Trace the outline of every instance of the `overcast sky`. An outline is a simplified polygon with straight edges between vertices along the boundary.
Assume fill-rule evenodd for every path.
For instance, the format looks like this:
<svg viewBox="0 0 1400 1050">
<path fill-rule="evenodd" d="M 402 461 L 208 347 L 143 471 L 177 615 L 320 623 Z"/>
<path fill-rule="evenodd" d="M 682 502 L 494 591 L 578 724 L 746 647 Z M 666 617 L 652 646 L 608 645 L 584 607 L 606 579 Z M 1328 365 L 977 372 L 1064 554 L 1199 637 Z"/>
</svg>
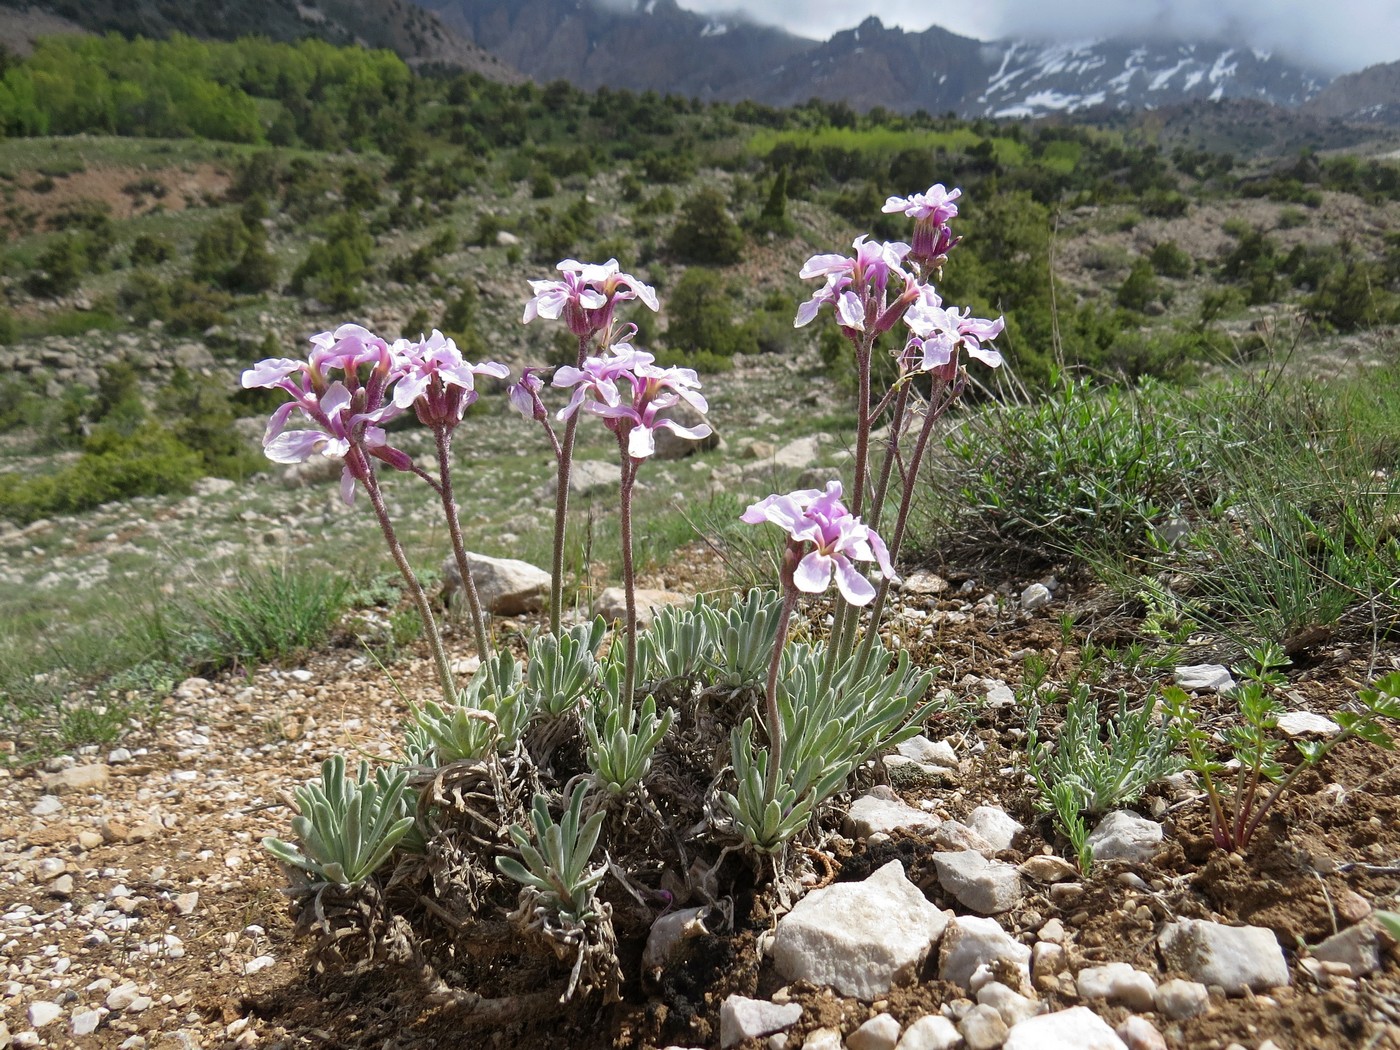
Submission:
<svg viewBox="0 0 1400 1050">
<path fill-rule="evenodd" d="M 875 14 L 887 25 L 920 32 L 934 22 L 956 33 L 983 40 L 1021 36 L 1061 40 L 1118 34 L 1153 34 L 1175 37 L 1221 38 L 1284 54 L 1301 63 L 1332 74 L 1358 70 L 1370 64 L 1400 60 L 1400 0 L 1087 0 L 977 0 L 973 3 L 932 5 L 926 0 L 890 0 L 878 6 L 857 0 L 749 0 L 741 5 L 732 0 L 678 0 L 681 6 L 704 14 L 744 9 L 753 20 L 778 25 L 795 34 L 822 40 Z"/>
</svg>

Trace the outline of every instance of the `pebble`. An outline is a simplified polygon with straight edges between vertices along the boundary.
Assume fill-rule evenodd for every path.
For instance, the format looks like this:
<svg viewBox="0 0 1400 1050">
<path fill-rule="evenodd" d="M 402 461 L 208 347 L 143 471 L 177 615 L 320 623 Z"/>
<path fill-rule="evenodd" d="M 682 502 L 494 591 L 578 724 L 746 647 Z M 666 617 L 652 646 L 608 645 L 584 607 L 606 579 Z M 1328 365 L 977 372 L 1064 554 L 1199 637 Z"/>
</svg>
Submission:
<svg viewBox="0 0 1400 1050">
<path fill-rule="evenodd" d="M 935 853 L 934 860 L 940 885 L 967 908 L 982 914 L 994 914 L 1009 911 L 1020 902 L 1023 892 L 1020 876 L 1012 865 L 997 861 L 991 861 L 972 849 L 954 853 Z"/>
<path fill-rule="evenodd" d="M 1167 1044 L 1163 1036 L 1149 1020 L 1140 1016 L 1129 1016 L 1116 1028 L 1116 1033 L 1129 1050 L 1168 1050 Z"/>
<path fill-rule="evenodd" d="M 767 1001 L 734 994 L 725 999 L 721 1006 L 720 1042 L 722 1047 L 727 1048 L 748 1039 L 759 1038 L 787 1028 L 796 1023 L 802 1016 L 802 1006 L 796 1003 L 780 1005 Z"/>
<path fill-rule="evenodd" d="M 1203 920 L 1183 919 L 1166 925 L 1157 939 L 1163 958 L 1169 968 L 1179 970 L 1208 985 L 1219 985 L 1229 994 L 1243 994 L 1246 990 L 1261 991 L 1290 984 L 1288 967 L 1282 950 L 1273 932 L 1263 927 L 1233 927 Z"/>
<path fill-rule="evenodd" d="M 1174 669 L 1175 684 L 1186 691 L 1209 692 L 1229 692 L 1235 688 L 1235 683 L 1228 668 L 1218 664 L 1181 665 Z"/>
<path fill-rule="evenodd" d="M 1140 1013 L 1153 1010 L 1156 986 L 1152 977 L 1126 963 L 1116 962 L 1100 966 L 1083 968 L 1076 976 L 1076 988 L 1081 999 L 1101 999 L 1120 1004 Z"/>
<path fill-rule="evenodd" d="M 952 1050 L 962 1042 L 962 1036 L 952 1021 L 945 1017 L 936 1014 L 922 1017 L 911 1024 L 899 1041 L 896 1050 Z"/>
<path fill-rule="evenodd" d="M 969 1050 L 995 1050 L 1003 1045 L 1007 1038 L 1009 1029 L 999 1012 L 993 1007 L 985 1005 L 977 1005 L 967 1013 L 957 1027 Z"/>
<path fill-rule="evenodd" d="M 57 814 L 63 810 L 63 803 L 56 795 L 47 794 L 40 797 L 38 801 L 30 810 L 31 815 L 38 817 L 45 817 Z"/>
<path fill-rule="evenodd" d="M 1161 825 L 1130 811 L 1122 810 L 1109 813 L 1100 822 L 1087 840 L 1095 861 L 1122 861 L 1130 863 L 1144 863 L 1150 860 L 1161 846 L 1164 832 Z"/>
<path fill-rule="evenodd" d="M 1012 1028 L 1004 1044 L 1005 1050 L 1127 1050 L 1124 1043 L 1099 1016 L 1087 1008 L 1081 1006 L 1054 1013 L 1041 1015 L 1021 1022 Z"/>
<path fill-rule="evenodd" d="M 863 1023 L 846 1040 L 847 1050 L 894 1050 L 900 1038 L 900 1024 L 890 1013 L 880 1013 Z"/>
<path fill-rule="evenodd" d="M 30 1004 L 26 1015 L 30 1024 L 36 1029 L 42 1028 L 55 1022 L 63 1013 L 61 1006 L 55 1003 L 44 1001 L 38 1001 Z"/>
<path fill-rule="evenodd" d="M 138 996 L 140 991 L 135 983 L 126 983 L 110 990 L 105 999 L 105 1004 L 109 1010 L 116 1012 L 125 1011 Z"/>
<path fill-rule="evenodd" d="M 1209 994 L 1206 986 L 1198 982 L 1174 978 L 1158 986 L 1154 995 L 1156 1010 L 1169 1020 L 1184 1020 L 1205 1013 L 1209 1008 Z"/>
<path fill-rule="evenodd" d="M 1033 612 L 1052 602 L 1052 595 L 1050 591 L 1044 584 L 1034 583 L 1025 588 L 1021 594 L 1021 605 L 1026 612 Z"/>
<path fill-rule="evenodd" d="M 93 1034 L 103 1019 L 103 1012 L 98 1009 L 76 1011 L 70 1019 L 71 1031 L 74 1036 L 84 1036 Z"/>
</svg>

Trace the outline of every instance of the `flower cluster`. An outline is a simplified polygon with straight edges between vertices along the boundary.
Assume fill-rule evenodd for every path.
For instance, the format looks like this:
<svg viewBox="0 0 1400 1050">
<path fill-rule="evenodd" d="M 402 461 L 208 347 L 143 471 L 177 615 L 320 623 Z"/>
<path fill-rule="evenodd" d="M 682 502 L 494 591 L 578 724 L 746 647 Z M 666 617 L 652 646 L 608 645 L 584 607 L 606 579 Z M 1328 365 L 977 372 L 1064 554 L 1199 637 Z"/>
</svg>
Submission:
<svg viewBox="0 0 1400 1050">
<path fill-rule="evenodd" d="M 707 423 L 690 428 L 661 413 L 684 401 L 702 414 L 708 411 L 707 401 L 699 392 L 699 380 L 693 369 L 658 367 L 653 355 L 624 343 L 610 347 L 605 355 L 587 357 L 582 368 L 564 366 L 557 370 L 552 381 L 554 386 L 574 389 L 570 402 L 558 412 L 558 419 L 568 419 L 580 410 L 602 417 L 606 425 L 625 441 L 628 455 L 635 460 L 645 459 L 655 452 L 655 431 L 664 428 L 691 440 L 707 438 L 712 432 Z"/>
<path fill-rule="evenodd" d="M 243 388 L 284 389 L 292 398 L 273 413 L 263 438 L 265 454 L 275 463 L 303 463 L 315 455 L 344 461 L 340 493 L 347 504 L 353 502 L 356 482 L 368 481 L 372 457 L 397 470 L 412 470 L 412 458 L 388 443 L 384 425 L 412 407 L 425 425 L 454 428 L 476 396 L 474 378 L 481 374 L 505 379 L 509 370 L 497 363 L 473 365 L 464 360 L 454 342 L 437 331 L 418 341 L 398 340 L 393 345 L 359 325 L 347 324 L 311 337 L 311 350 L 306 360 L 265 359 L 241 374 Z M 294 413 L 313 426 L 302 429 L 287 429 Z"/>
<path fill-rule="evenodd" d="M 788 533 L 788 546 L 797 562 L 791 571 L 793 586 L 805 593 L 821 593 L 829 586 L 834 572 L 838 590 L 852 606 L 865 606 L 875 597 L 875 589 L 852 561 L 872 561 L 877 563 L 882 576 L 889 580 L 894 574 L 887 548 L 879 536 L 851 514 L 841 501 L 842 486 L 839 480 L 831 480 L 824 490 L 799 490 L 784 495 L 774 494 L 750 506 L 740 518 L 746 523 L 757 524 L 766 522 L 778 525 Z"/>
<path fill-rule="evenodd" d="M 636 299 L 654 311 L 660 308 L 654 289 L 630 275 L 621 272 L 616 258 L 601 264 L 586 264 L 568 258 L 556 265 L 563 278 L 558 281 L 529 281 L 534 294 L 524 307 L 523 324 L 539 317 L 553 320 L 562 318 L 573 333 L 583 338 L 606 332 L 611 328 L 615 308 L 618 303 Z"/>
<path fill-rule="evenodd" d="M 951 382 L 960 367 L 960 350 L 990 367 L 1001 366 L 1001 355 L 985 345 L 1003 330 L 1004 321 L 970 318 L 970 310 L 945 309 L 941 297 L 923 277 L 940 269 L 960 239 L 952 234 L 949 224 L 958 214 L 957 200 L 962 192 L 936 184 L 923 193 L 887 198 L 883 212 L 904 214 L 915 221 L 913 243 L 868 241 L 866 234 L 856 238 L 852 257 L 826 253 L 809 257 L 798 275 L 804 279 L 825 278 L 824 286 L 799 307 L 793 326 L 802 328 L 816 318 L 822 306 L 831 304 L 842 331 L 852 342 L 868 350 L 870 341 L 904 320 L 912 334 L 899 358 L 904 372 L 934 372 Z"/>
</svg>

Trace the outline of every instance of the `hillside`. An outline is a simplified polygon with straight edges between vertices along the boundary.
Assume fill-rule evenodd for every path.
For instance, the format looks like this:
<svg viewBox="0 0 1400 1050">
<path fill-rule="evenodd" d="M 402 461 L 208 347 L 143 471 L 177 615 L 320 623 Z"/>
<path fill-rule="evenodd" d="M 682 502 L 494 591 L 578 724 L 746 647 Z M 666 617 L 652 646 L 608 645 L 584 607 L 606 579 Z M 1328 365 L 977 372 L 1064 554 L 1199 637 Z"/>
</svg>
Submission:
<svg viewBox="0 0 1400 1050">
<path fill-rule="evenodd" d="M 242 0 L 172 4 L 145 0 L 0 0 L 0 37 L 21 47 L 35 36 L 74 27 L 93 33 L 117 32 L 128 37 L 163 38 L 178 32 L 197 38 L 232 40 L 255 28 L 259 34 L 280 42 L 314 38 L 338 45 L 352 44 L 392 50 L 412 66 L 441 66 L 477 73 L 490 79 L 513 84 L 523 79 L 522 73 L 448 28 L 435 15 L 409 0 Z"/>
</svg>

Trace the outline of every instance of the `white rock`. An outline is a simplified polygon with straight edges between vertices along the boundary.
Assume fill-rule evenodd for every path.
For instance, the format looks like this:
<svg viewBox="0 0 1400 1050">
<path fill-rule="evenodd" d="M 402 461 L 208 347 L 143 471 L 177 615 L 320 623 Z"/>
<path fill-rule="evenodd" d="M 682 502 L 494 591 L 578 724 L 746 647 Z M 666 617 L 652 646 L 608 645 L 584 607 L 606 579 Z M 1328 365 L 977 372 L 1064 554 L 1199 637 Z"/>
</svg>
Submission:
<svg viewBox="0 0 1400 1050">
<path fill-rule="evenodd" d="M 1150 1021 L 1140 1016 L 1129 1016 L 1117 1027 L 1116 1033 L 1130 1050 L 1168 1050 L 1167 1044 L 1162 1035 Z"/>
<path fill-rule="evenodd" d="M 904 1033 L 895 1050 L 951 1050 L 962 1042 L 962 1036 L 952 1021 L 940 1015 L 927 1015 L 915 1021 Z"/>
<path fill-rule="evenodd" d="M 668 606 L 689 604 L 692 600 L 691 596 L 679 592 L 657 589 L 638 588 L 633 592 L 638 627 L 648 627 L 658 611 Z M 620 587 L 610 587 L 603 590 L 595 602 L 594 612 L 609 622 L 623 622 L 626 614 L 626 591 Z"/>
<path fill-rule="evenodd" d="M 63 810 L 63 803 L 56 795 L 47 794 L 40 797 L 38 801 L 30 810 L 31 815 L 37 817 L 44 817 L 56 814 Z"/>
<path fill-rule="evenodd" d="M 543 570 L 522 560 L 493 558 L 468 551 L 468 562 L 483 607 L 490 612 L 502 615 L 513 615 L 542 609 L 550 590 L 550 575 Z M 450 556 L 443 562 L 444 596 L 450 596 L 462 588 L 455 558 Z"/>
<path fill-rule="evenodd" d="M 1104 965 L 1084 968 L 1076 975 L 1076 987 L 1080 998 L 1090 1000 L 1101 999 L 1120 1004 L 1138 1012 L 1149 1012 L 1154 1008 L 1156 985 L 1151 976 L 1124 962 L 1112 962 Z"/>
<path fill-rule="evenodd" d="M 1036 611 L 1051 602 L 1052 596 L 1048 588 L 1039 583 L 1034 583 L 1025 588 L 1021 595 L 1021 604 L 1023 609 L 1028 612 Z"/>
<path fill-rule="evenodd" d="M 955 820 L 945 820 L 938 823 L 932 834 L 932 842 L 944 851 L 957 852 L 970 850 L 978 853 L 989 859 L 993 857 L 997 851 L 996 847 L 982 836 L 965 825 Z"/>
<path fill-rule="evenodd" d="M 1108 1025 L 1093 1011 L 1083 1006 L 1027 1019 L 1013 1027 L 1004 1045 L 1004 1050 L 1126 1050 L 1125 1045 Z"/>
<path fill-rule="evenodd" d="M 101 792 L 107 785 L 110 777 L 110 769 L 105 763 L 83 765 L 76 765 L 44 777 L 44 791 L 53 794 Z"/>
<path fill-rule="evenodd" d="M 1370 923 L 1360 923 L 1338 932 L 1311 949 L 1312 957 L 1322 962 L 1339 963 L 1349 966 L 1353 977 L 1365 976 L 1377 971 L 1381 967 L 1380 946 L 1376 928 Z"/>
<path fill-rule="evenodd" d="M 925 899 L 921 891 L 908 880 L 898 860 L 886 864 L 862 883 L 840 883 L 810 892 L 778 923 L 772 951 L 776 971 L 785 979 L 831 985 L 841 994 L 871 1001 L 887 993 L 893 984 L 915 978 L 933 944 L 938 941 L 948 923 L 948 916 Z"/>
<path fill-rule="evenodd" d="M 132 761 L 133 757 L 132 752 L 128 749 L 123 747 L 112 750 L 109 754 L 107 759 L 108 765 L 113 765 L 125 763 Z"/>
<path fill-rule="evenodd" d="M 1159 937 L 1159 947 L 1168 969 L 1180 970 L 1206 985 L 1219 985 L 1229 994 L 1241 994 L 1248 989 L 1259 991 L 1290 984 L 1290 976 L 1283 952 L 1273 932 L 1263 927 L 1231 927 L 1203 920 L 1184 919 L 1166 925 Z"/>
<path fill-rule="evenodd" d="M 842 1040 L 839 1030 L 823 1027 L 808 1033 L 803 1042 L 803 1050 L 843 1050 Z"/>
<path fill-rule="evenodd" d="M 22 1031 L 14 1034 L 12 1044 L 17 1050 L 26 1050 L 40 1046 L 42 1042 L 42 1038 L 37 1031 Z"/>
<path fill-rule="evenodd" d="M 603 460 L 573 460 L 569 482 L 570 496 L 587 496 L 596 492 L 616 490 L 621 481 L 621 467 L 616 463 Z M 548 481 L 536 492 L 541 501 L 547 500 L 552 506 L 557 488 L 557 474 L 552 474 Z M 473 564 L 474 576 L 476 571 Z"/>
<path fill-rule="evenodd" d="M 851 803 L 844 826 L 847 835 L 857 838 L 866 838 L 875 833 L 890 833 L 898 829 L 933 830 L 941 823 L 939 819 L 898 799 L 888 788 L 877 788 Z"/>
<path fill-rule="evenodd" d="M 140 994 L 136 983 L 126 983 L 110 990 L 105 999 L 105 1004 L 109 1010 L 116 1012 L 125 1011 Z"/>
<path fill-rule="evenodd" d="M 186 893 L 178 895 L 174 898 L 174 902 L 177 913 L 182 916 L 187 916 L 192 914 L 198 905 L 199 895 L 197 891 L 191 891 Z"/>
<path fill-rule="evenodd" d="M 1332 736 L 1341 731 L 1341 726 L 1326 716 L 1304 711 L 1282 713 L 1277 719 L 1277 727 L 1290 737 L 1310 735 Z"/>
<path fill-rule="evenodd" d="M 890 1013 L 880 1013 L 866 1021 L 846 1039 L 847 1050 L 894 1050 L 900 1038 L 900 1024 Z"/>
<path fill-rule="evenodd" d="M 967 908 L 983 914 L 994 914 L 1010 910 L 1021 900 L 1023 892 L 1020 876 L 1012 865 L 988 859 L 976 851 L 967 850 L 955 853 L 936 853 L 933 857 L 941 886 Z"/>
<path fill-rule="evenodd" d="M 1198 982 L 1174 978 L 1159 985 L 1154 996 L 1156 1010 L 1169 1020 L 1184 1020 L 1206 1012 L 1209 1008 L 1209 993 L 1205 985 Z"/>
<path fill-rule="evenodd" d="M 1035 981 L 1061 972 L 1066 966 L 1066 952 L 1062 944 L 1046 941 L 1037 941 L 1032 947 L 1031 975 Z"/>
<path fill-rule="evenodd" d="M 994 708 L 1012 707 L 1015 703 L 1015 694 L 1011 687 L 1002 681 L 989 680 L 985 683 L 987 688 L 985 694 L 987 706 Z"/>
<path fill-rule="evenodd" d="M 1008 1027 L 997 1010 L 989 1006 L 979 1005 L 968 1011 L 959 1024 L 958 1028 L 969 1050 L 995 1050 L 1005 1042 L 1008 1034 Z"/>
<path fill-rule="evenodd" d="M 1024 830 L 1023 826 L 998 806 L 978 806 L 973 811 L 967 823 L 971 829 L 979 834 L 998 850 L 1009 849 L 1017 834 Z"/>
<path fill-rule="evenodd" d="M 979 988 L 976 995 L 978 1004 L 992 1007 L 999 1013 L 1008 1028 L 1025 1019 L 1041 1012 L 1042 1004 L 1013 990 L 1001 982 L 993 981 Z"/>
<path fill-rule="evenodd" d="M 97 1029 L 103 1017 L 103 1012 L 97 1009 L 76 1011 L 70 1018 L 71 1032 L 75 1037 L 90 1035 Z"/>
<path fill-rule="evenodd" d="M 919 735 L 898 744 L 896 749 L 899 754 L 919 763 L 953 769 L 957 769 L 958 761 L 954 748 L 945 740 L 933 741 L 923 735 Z"/>
<path fill-rule="evenodd" d="M 245 976 L 255 974 L 275 964 L 276 958 L 270 955 L 261 955 L 246 962 L 243 966 L 242 971 Z"/>
<path fill-rule="evenodd" d="M 1096 861 L 1118 860 L 1133 863 L 1143 863 L 1150 860 L 1160 847 L 1163 837 L 1162 825 L 1130 811 L 1121 810 L 1110 813 L 1103 818 L 1089 837 L 1088 844 Z"/>
<path fill-rule="evenodd" d="M 1217 664 L 1180 665 L 1174 669 L 1175 684 L 1186 691 L 1209 692 L 1229 692 L 1235 688 L 1235 683 L 1228 668 Z"/>
<path fill-rule="evenodd" d="M 735 994 L 725 999 L 721 1006 L 721 1046 L 727 1048 L 747 1039 L 762 1037 L 787 1028 L 794 1024 L 802 1017 L 802 1006 L 796 1002 L 780 1005 L 764 1000 L 752 999 Z"/>
<path fill-rule="evenodd" d="M 959 985 L 970 990 L 973 974 L 981 966 L 991 966 L 999 960 L 1016 968 L 1021 972 L 1023 982 L 1029 982 L 1030 949 L 1009 936 L 994 919 L 971 916 L 958 916 L 948 923 L 940 944 L 939 978 Z"/>
<path fill-rule="evenodd" d="M 922 594 L 940 594 L 947 590 L 949 586 L 948 582 L 940 576 L 930 572 L 920 570 L 909 574 L 905 579 L 900 589 L 903 593 Z"/>
<path fill-rule="evenodd" d="M 63 1013 L 62 1007 L 55 1003 L 44 1001 L 30 1003 L 27 1013 L 28 1022 L 35 1028 L 42 1028 L 55 1022 Z"/>
<path fill-rule="evenodd" d="M 66 871 L 66 862 L 60 857 L 46 857 L 39 861 L 35 869 L 35 876 L 37 881 L 46 882 L 53 880 Z"/>
</svg>

